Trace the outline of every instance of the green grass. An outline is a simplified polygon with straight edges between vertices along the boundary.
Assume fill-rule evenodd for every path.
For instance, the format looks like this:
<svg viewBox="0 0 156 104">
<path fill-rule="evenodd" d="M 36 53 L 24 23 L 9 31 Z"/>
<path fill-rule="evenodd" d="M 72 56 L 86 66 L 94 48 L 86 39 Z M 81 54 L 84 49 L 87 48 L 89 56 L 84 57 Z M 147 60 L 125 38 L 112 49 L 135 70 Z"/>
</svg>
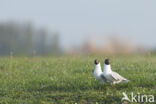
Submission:
<svg viewBox="0 0 156 104">
<path fill-rule="evenodd" d="M 101 62 L 103 68 L 103 59 L 106 57 L 98 56 L 81 57 L 77 56 L 76 57 L 66 56 L 61 57 L 34 57 L 30 58 L 24 57 L 16 57 L 0 58 L 0 104 L 76 104 L 74 103 L 81 104 L 121 104 L 122 92 L 127 92 L 125 93 L 130 94 L 131 92 L 150 95 L 154 95 L 156 98 L 156 56 L 121 56 L 109 57 L 111 60 L 112 69 L 128 79 L 132 81 L 127 84 L 111 85 L 107 84 L 103 85 L 100 81 L 96 80 L 93 75 L 94 70 L 94 66 L 93 62 L 95 58 L 98 58 Z"/>
</svg>

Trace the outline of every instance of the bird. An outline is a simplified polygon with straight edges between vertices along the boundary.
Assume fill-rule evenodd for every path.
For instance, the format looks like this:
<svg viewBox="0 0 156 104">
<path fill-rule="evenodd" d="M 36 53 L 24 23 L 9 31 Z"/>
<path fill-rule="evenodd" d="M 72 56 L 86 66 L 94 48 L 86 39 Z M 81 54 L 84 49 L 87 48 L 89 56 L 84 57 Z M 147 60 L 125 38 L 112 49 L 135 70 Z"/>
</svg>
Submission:
<svg viewBox="0 0 156 104">
<path fill-rule="evenodd" d="M 105 59 L 104 64 L 103 75 L 108 83 L 114 84 L 125 83 L 129 82 L 129 80 L 123 77 L 116 72 L 112 71 L 109 59 Z"/>
<path fill-rule="evenodd" d="M 95 64 L 94 77 L 98 80 L 100 80 L 103 84 L 107 81 L 106 80 L 101 69 L 101 65 L 99 61 L 96 59 L 95 58 L 94 64 Z"/>
</svg>

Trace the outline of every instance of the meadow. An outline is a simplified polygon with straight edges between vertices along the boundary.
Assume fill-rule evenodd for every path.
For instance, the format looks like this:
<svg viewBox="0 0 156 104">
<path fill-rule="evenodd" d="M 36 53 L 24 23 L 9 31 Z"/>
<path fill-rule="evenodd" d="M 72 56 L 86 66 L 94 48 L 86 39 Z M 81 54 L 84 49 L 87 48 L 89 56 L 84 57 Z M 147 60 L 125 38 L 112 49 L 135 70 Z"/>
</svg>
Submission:
<svg viewBox="0 0 156 104">
<path fill-rule="evenodd" d="M 105 56 L 96 56 L 72 56 L 50 57 L 12 57 L 14 56 L 6 57 L 1 57 L 0 60 L 0 104 L 121 104 L 122 92 L 126 92 L 129 96 L 131 92 L 142 94 L 153 95 L 156 97 L 156 55 L 149 55 L 143 56 L 145 55 L 121 56 L 110 56 L 109 58 L 111 62 L 112 69 L 120 74 L 130 80 L 130 82 L 126 84 L 120 84 L 116 85 L 104 84 L 104 85 L 99 81 L 95 79 L 93 75 L 94 69 L 94 59 L 98 58 L 103 68 L 103 63 Z M 150 103 L 148 102 L 143 104 L 156 104 L 156 100 L 155 103 Z M 131 104 L 135 104 L 134 102 Z"/>
</svg>

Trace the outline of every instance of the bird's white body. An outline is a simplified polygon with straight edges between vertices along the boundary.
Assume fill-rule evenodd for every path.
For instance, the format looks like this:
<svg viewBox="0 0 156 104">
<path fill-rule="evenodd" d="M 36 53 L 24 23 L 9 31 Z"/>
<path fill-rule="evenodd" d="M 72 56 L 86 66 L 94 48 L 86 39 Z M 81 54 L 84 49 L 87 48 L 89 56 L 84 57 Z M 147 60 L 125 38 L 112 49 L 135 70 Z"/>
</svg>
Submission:
<svg viewBox="0 0 156 104">
<path fill-rule="evenodd" d="M 104 64 L 103 75 L 105 77 L 107 81 L 108 82 L 114 84 L 121 83 L 125 83 L 129 81 L 130 80 L 128 80 L 125 78 L 121 76 L 117 73 L 112 71 L 111 68 L 110 64 L 108 65 Z"/>
<path fill-rule="evenodd" d="M 101 80 L 103 84 L 105 81 L 105 79 L 103 77 L 103 72 L 102 72 L 100 63 L 96 65 L 95 66 L 94 75 L 96 79 L 100 80 L 100 82 Z"/>
</svg>

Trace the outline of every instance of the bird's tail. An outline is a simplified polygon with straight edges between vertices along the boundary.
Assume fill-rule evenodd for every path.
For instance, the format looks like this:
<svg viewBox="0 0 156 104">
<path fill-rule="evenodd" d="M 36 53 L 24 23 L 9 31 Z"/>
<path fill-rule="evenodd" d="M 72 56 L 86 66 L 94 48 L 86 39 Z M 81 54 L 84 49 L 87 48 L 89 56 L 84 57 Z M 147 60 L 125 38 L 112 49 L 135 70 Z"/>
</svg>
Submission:
<svg viewBox="0 0 156 104">
<path fill-rule="evenodd" d="M 123 82 L 121 83 L 127 83 L 131 81 L 126 79 L 121 81 Z"/>
</svg>

